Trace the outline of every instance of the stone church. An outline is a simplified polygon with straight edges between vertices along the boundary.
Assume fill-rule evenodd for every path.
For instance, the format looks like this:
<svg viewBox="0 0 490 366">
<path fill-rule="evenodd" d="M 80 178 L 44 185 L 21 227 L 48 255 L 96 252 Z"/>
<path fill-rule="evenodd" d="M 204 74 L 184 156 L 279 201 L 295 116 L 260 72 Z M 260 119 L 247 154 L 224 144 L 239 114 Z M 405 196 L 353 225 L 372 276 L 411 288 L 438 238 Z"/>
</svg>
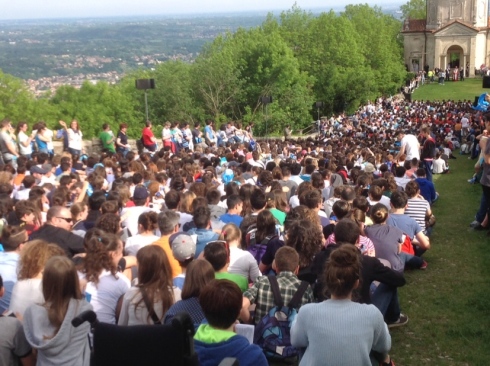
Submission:
<svg viewBox="0 0 490 366">
<path fill-rule="evenodd" d="M 439 68 L 445 69 L 448 65 L 453 69 L 457 67 L 460 69 L 464 67 L 466 76 L 474 76 L 476 71 L 481 69 L 483 65 L 490 66 L 490 19 L 488 15 L 489 0 L 427 0 L 427 19 L 406 19 L 403 24 L 402 33 L 404 40 L 404 59 L 409 70 L 416 72 L 428 66 L 430 69 Z"/>
</svg>

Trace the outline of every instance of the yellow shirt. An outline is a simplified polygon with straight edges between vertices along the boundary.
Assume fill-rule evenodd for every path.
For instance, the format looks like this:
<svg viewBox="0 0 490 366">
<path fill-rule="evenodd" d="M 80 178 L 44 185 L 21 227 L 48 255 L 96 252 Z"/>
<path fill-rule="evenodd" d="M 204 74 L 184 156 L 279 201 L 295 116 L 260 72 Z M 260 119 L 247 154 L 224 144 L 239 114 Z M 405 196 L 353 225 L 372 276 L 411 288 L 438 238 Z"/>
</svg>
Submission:
<svg viewBox="0 0 490 366">
<path fill-rule="evenodd" d="M 174 278 L 180 274 L 182 273 L 181 267 L 178 261 L 174 258 L 169 242 L 169 236 L 162 236 L 160 239 L 153 243 L 151 244 L 153 245 L 157 245 L 161 247 L 165 252 L 168 258 L 170 265 L 172 273 L 172 278 Z"/>
</svg>

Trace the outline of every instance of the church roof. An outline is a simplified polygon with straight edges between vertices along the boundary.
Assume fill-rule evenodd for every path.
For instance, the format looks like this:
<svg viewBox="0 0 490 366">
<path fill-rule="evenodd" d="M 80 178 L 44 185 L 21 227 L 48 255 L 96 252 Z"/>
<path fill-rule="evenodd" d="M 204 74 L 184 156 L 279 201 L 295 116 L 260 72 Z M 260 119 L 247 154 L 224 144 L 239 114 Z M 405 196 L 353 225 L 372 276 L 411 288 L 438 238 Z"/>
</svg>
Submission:
<svg viewBox="0 0 490 366">
<path fill-rule="evenodd" d="M 406 19 L 403 24 L 402 34 L 403 33 L 418 32 L 422 32 L 426 30 L 426 23 L 427 23 L 426 19 Z"/>
<path fill-rule="evenodd" d="M 481 29 L 477 28 L 476 28 L 458 20 L 455 20 L 438 29 L 433 31 L 433 33 L 437 33 L 455 24 L 459 24 L 463 25 L 463 26 L 475 31 L 476 32 L 477 32 Z"/>
</svg>

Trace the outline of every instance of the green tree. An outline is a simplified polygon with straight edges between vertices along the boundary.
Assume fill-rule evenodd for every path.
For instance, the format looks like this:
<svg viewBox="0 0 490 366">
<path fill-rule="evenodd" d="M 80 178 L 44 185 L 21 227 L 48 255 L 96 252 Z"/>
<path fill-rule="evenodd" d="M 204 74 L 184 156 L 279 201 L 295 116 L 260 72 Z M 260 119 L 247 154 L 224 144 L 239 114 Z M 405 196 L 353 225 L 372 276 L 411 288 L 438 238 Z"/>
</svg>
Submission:
<svg viewBox="0 0 490 366">
<path fill-rule="evenodd" d="M 426 5 L 427 7 L 426 1 L 428 0 L 409 0 L 408 2 L 403 5 L 400 6 L 403 16 L 404 19 L 426 19 Z"/>
</svg>

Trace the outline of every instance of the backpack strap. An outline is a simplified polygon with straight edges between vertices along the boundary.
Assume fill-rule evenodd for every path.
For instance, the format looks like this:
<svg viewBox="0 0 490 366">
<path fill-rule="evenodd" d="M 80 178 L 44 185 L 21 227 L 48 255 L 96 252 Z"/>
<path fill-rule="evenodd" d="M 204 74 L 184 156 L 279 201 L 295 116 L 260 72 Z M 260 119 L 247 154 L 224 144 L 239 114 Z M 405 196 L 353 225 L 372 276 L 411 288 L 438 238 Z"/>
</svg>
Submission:
<svg viewBox="0 0 490 366">
<path fill-rule="evenodd" d="M 154 310 L 153 306 L 151 306 L 148 296 L 146 292 L 143 288 L 140 288 L 140 290 L 143 300 L 151 318 L 155 325 L 161 325 L 161 321 L 160 320 L 157 316 Z"/>
<path fill-rule="evenodd" d="M 269 242 L 271 240 L 278 235 L 269 235 L 271 236 L 266 236 L 262 241 L 260 244 L 263 245 L 267 245 Z"/>
<path fill-rule="evenodd" d="M 274 298 L 274 302 L 277 307 L 283 307 L 284 305 L 284 301 L 281 295 L 278 283 L 276 276 L 270 275 L 268 278 Z"/>
<path fill-rule="evenodd" d="M 301 300 L 309 285 L 309 283 L 305 281 L 301 281 L 301 283 L 296 292 L 291 300 L 288 305 L 289 308 L 294 308 L 298 309 L 301 304 Z"/>
</svg>

